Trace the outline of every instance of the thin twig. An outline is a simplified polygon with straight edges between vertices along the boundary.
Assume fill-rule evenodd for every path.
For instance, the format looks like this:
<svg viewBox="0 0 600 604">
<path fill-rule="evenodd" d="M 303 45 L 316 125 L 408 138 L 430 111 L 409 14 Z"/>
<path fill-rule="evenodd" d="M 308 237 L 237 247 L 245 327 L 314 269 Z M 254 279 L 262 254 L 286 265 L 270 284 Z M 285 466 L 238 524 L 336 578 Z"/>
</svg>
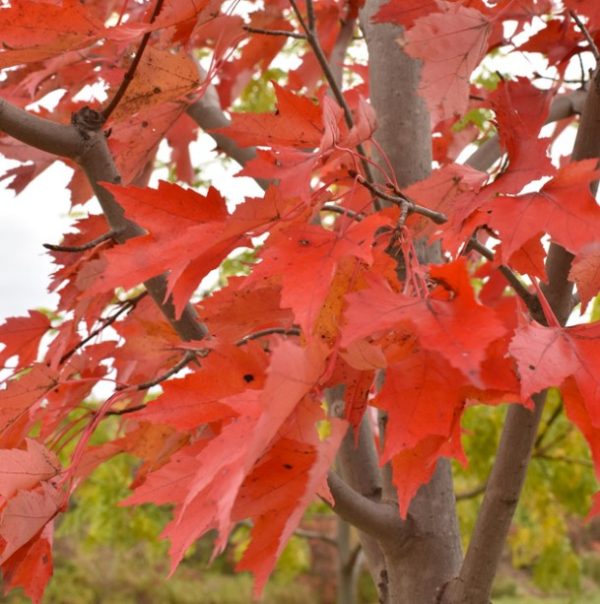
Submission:
<svg viewBox="0 0 600 604">
<path fill-rule="evenodd" d="M 283 36 L 291 38 L 304 40 L 306 39 L 306 35 L 299 33 L 290 31 L 282 30 L 272 30 L 254 27 L 249 26 L 245 26 L 241 28 L 250 33 L 254 33 L 263 35 L 278 36 Z"/>
<path fill-rule="evenodd" d="M 338 104 L 343 110 L 346 123 L 349 128 L 353 127 L 354 123 L 351 111 L 334 77 L 326 57 L 321 47 L 318 35 L 315 29 L 314 14 L 312 4 L 312 0 L 306 0 L 308 23 L 303 17 L 295 0 L 289 0 L 291 5 L 302 28 L 305 32 L 307 41 L 311 47 L 336 100 Z"/>
<path fill-rule="evenodd" d="M 392 195 L 382 192 L 376 185 L 359 175 L 357 175 L 357 181 L 362 185 L 369 189 L 375 196 L 388 201 L 401 207 L 406 206 L 408 213 L 414 213 L 425 216 L 437 224 L 445 224 L 448 220 L 446 215 L 440 212 L 435 211 L 415 203 L 413 200 L 401 193 L 398 195 Z"/>
<path fill-rule="evenodd" d="M 474 498 L 484 493 L 487 487 L 487 481 L 482 484 L 470 490 L 460 493 L 456 493 L 456 501 L 462 501 Z"/>
<path fill-rule="evenodd" d="M 129 387 L 125 385 L 116 387 L 117 390 L 133 389 L 137 391 L 146 390 L 161 383 L 176 374 L 190 362 L 200 356 L 206 356 L 209 352 L 209 349 L 204 350 L 187 350 L 181 360 L 178 362 L 171 368 L 159 377 L 149 381 Z"/>
<path fill-rule="evenodd" d="M 556 435 L 549 441 L 545 444 L 537 449 L 535 453 L 540 455 L 544 454 L 549 451 L 554 447 L 562 442 L 571 434 L 573 427 L 569 423 L 563 431 Z"/>
<path fill-rule="evenodd" d="M 106 412 L 106 416 L 120 416 L 132 413 L 146 408 L 146 404 L 141 404 L 130 407 L 119 410 L 110 410 Z"/>
<path fill-rule="evenodd" d="M 60 359 L 59 364 L 62 364 L 69 358 L 79 349 L 99 334 L 106 328 L 111 325 L 125 312 L 134 308 L 139 302 L 143 298 L 147 295 L 147 290 L 134 297 L 122 303 L 120 308 L 112 315 L 101 320 L 101 325 L 95 329 L 86 337 L 70 350 L 65 353 Z"/>
<path fill-rule="evenodd" d="M 594 57 L 596 63 L 600 62 L 600 53 L 595 43 L 595 42 L 587 28 L 576 13 L 572 10 L 568 10 L 569 14 L 578 27 L 588 43 L 590 47 L 590 51 Z"/>
<path fill-rule="evenodd" d="M 534 451 L 533 456 L 534 458 L 539 459 L 546 461 L 552 461 L 565 463 L 569 464 L 580 465 L 587 467 L 593 467 L 594 464 L 590 460 L 559 455 L 551 455 L 539 453 Z"/>
<path fill-rule="evenodd" d="M 536 320 L 541 319 L 541 307 L 537 295 L 530 292 L 511 269 L 505 265 L 499 265 L 498 269 L 508 282 L 517 295 L 521 298 L 527 307 L 531 314 Z M 471 249 L 476 251 L 490 261 L 494 261 L 494 253 L 486 247 L 473 236 L 467 245 L 465 252 Z"/>
<path fill-rule="evenodd" d="M 299 328 L 291 328 L 289 329 L 278 327 L 264 329 L 245 336 L 236 342 L 236 346 L 241 346 L 252 340 L 258 339 L 270 335 L 277 334 L 293 336 L 298 336 L 302 334 Z"/>
<path fill-rule="evenodd" d="M 145 33 L 141 41 L 135 56 L 128 69 L 119 88 L 109 104 L 101 113 L 103 120 L 107 121 L 116 108 L 123 97 L 126 91 L 133 79 L 136 70 L 139 64 L 152 32 L 150 31 Z M 157 0 L 149 22 L 152 24 L 162 8 L 163 0 Z"/>
<path fill-rule="evenodd" d="M 89 250 L 106 241 L 114 239 L 116 233 L 112 230 L 92 240 L 85 244 L 77 246 L 67 246 L 44 243 L 43 247 L 52 251 L 61 252 L 81 252 Z"/>
<path fill-rule="evenodd" d="M 542 429 L 539 433 L 534 444 L 534 450 L 540 449 L 542 443 L 548 434 L 550 429 L 562 414 L 563 410 L 563 405 L 561 403 L 556 406 L 550 417 Z"/>
<path fill-rule="evenodd" d="M 307 14 L 307 21 L 302 15 L 297 4 L 296 0 L 289 0 L 296 16 L 306 36 L 306 40 L 312 49 L 324 75 L 337 102 L 343 111 L 345 120 L 348 128 L 354 127 L 354 122 L 351 111 L 335 78 L 320 44 L 317 32 L 313 5 L 312 0 L 306 0 Z M 362 144 L 359 143 L 356 148 L 361 158 L 361 165 L 368 180 L 372 182 L 373 178 L 370 167 L 366 159 L 366 152 Z"/>
<path fill-rule="evenodd" d="M 313 0 L 306 0 L 307 20 L 307 25 L 311 32 L 316 32 L 316 22 L 314 9 Z"/>
<path fill-rule="evenodd" d="M 325 211 L 332 212 L 340 214 L 345 215 L 357 221 L 360 221 L 364 219 L 364 214 L 355 212 L 351 210 L 345 208 L 336 204 L 326 204 L 322 206 L 321 211 Z"/>
</svg>

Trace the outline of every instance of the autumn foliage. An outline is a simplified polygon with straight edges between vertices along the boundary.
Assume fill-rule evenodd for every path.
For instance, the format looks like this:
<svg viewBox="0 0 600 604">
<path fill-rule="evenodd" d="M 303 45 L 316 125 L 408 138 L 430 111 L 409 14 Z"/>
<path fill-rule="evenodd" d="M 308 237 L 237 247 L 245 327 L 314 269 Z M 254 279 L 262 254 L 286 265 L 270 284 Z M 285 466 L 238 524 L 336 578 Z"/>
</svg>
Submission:
<svg viewBox="0 0 600 604">
<path fill-rule="evenodd" d="M 369 101 L 368 65 L 363 54 L 336 55 L 345 27 L 352 35 L 362 2 L 325 0 L 298 4 L 280 0 L 245 6 L 213 0 L 118 1 L 22 0 L 0 7 L 1 51 L 0 153 L 21 163 L 4 175 L 17 194 L 61 155 L 74 171 L 69 187 L 74 207 L 97 195 L 109 223 L 98 209 L 74 222 L 74 229 L 49 251 L 57 267 L 49 287 L 61 296 L 54 315 L 31 310 L 28 316 L 9 318 L 0 326 L 0 362 L 8 368 L 0 395 L 0 561 L 6 590 L 20 585 L 37 602 L 52 572 L 52 524 L 68 505 L 70 495 L 97 465 L 125 451 L 141 460 L 124 505 L 170 504 L 174 515 L 162 534 L 170 540 L 173 569 L 198 537 L 216 528 L 215 552 L 222 550 L 235 523 L 252 520 L 252 540 L 238 568 L 253 571 L 258 594 L 310 502 L 318 495 L 337 509 L 335 488 L 327 483 L 342 437 L 375 410 L 386 416 L 384 439 L 374 432 L 382 464 L 391 464 L 400 518 L 406 518 L 415 492 L 432 478 L 440 457 L 466 461 L 461 445 L 461 416 L 467 405 L 511 403 L 533 408 L 532 395 L 560 385 L 566 412 L 588 440 L 600 469 L 600 329 L 596 323 L 565 327 L 566 312 L 546 296 L 548 250 L 559 248 L 572 256 L 569 275 L 583 314 L 600 290 L 600 211 L 591 190 L 598 177 L 596 157 L 550 160 L 551 146 L 576 115 L 566 112 L 554 130 L 540 136 L 554 102 L 576 89 L 564 74 L 600 30 L 600 8 L 595 0 L 505 0 L 390 0 L 371 21 L 405 27 L 399 43 L 407 55 L 422 62 L 419 91 L 430 113 L 434 166 L 429 177 L 409 185 L 397 181 L 386 154 L 374 137 L 380 118 Z M 233 207 L 216 187 L 190 188 L 196 177 L 189 148 L 201 128 L 265 190 Z M 542 53 L 553 79 L 528 80 L 474 72 L 490 52 Z M 275 94 L 275 110 L 251 112 L 239 98 L 250 83 L 264 77 L 273 61 L 292 54 L 296 60 L 283 79 L 266 84 Z M 199 296 L 199 285 L 208 274 L 241 250 L 252 251 L 246 270 L 209 295 Z M 464 161 L 469 144 L 483 144 L 497 132 L 502 158 L 489 171 Z M 170 147 L 170 166 L 178 181 L 146 186 L 161 140 Z M 92 433 L 106 417 L 119 417 L 120 430 L 113 441 L 91 446 Z M 343 383 L 344 410 L 335 414 L 326 392 Z M 63 92 L 52 110 L 29 106 L 57 89 Z M 87 402 L 97 384 L 113 392 L 97 405 Z M 376 375 L 384 373 L 383 386 L 375 388 Z M 85 87 L 92 99 L 78 100 Z"/>
</svg>

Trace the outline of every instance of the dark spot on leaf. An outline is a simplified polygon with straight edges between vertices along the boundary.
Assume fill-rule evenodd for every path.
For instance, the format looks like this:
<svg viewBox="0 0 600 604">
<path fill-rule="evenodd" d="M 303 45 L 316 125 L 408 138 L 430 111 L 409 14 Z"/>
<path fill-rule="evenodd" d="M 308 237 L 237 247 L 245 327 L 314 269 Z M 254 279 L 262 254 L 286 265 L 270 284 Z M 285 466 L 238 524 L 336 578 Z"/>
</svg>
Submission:
<svg viewBox="0 0 600 604">
<path fill-rule="evenodd" d="M 251 374 L 245 374 L 243 377 L 244 381 L 248 383 L 251 383 L 256 378 Z"/>
<path fill-rule="evenodd" d="M 537 368 L 533 365 L 531 364 L 527 366 L 529 367 L 528 368 L 531 370 L 535 370 Z"/>
<path fill-rule="evenodd" d="M 293 465 L 287 463 L 283 464 L 283 466 L 284 468 L 289 470 L 293 469 Z"/>
<path fill-rule="evenodd" d="M 300 245 L 304 246 L 308 246 L 310 244 L 309 240 L 305 239 L 300 239 L 302 240 L 299 240 Z"/>
<path fill-rule="evenodd" d="M 146 122 L 145 120 L 141 122 L 141 126 L 144 128 L 148 127 L 149 124 L 147 120 Z"/>
<path fill-rule="evenodd" d="M 153 91 L 156 95 L 157 94 L 161 92 L 161 88 L 157 86 L 156 85 L 153 89 Z"/>
</svg>

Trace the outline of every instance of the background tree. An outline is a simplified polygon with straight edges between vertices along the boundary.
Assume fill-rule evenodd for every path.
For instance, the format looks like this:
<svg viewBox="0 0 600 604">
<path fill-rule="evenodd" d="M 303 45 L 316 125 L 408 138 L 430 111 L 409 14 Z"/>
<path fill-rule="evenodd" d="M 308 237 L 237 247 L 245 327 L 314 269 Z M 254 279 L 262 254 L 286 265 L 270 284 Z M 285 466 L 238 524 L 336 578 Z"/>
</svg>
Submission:
<svg viewBox="0 0 600 604">
<path fill-rule="evenodd" d="M 13 189 L 20 190 L 59 156 L 75 169 L 69 186 L 74 205 L 96 196 L 103 213 L 81 217 L 60 245 L 48 245 L 58 267 L 51 286 L 61 294 L 56 314 L 11 318 L 0 328 L 1 362 L 18 357 L 0 397 L 1 563 L 6 587 L 21 586 L 38 601 L 51 571 L 52 524 L 75 488 L 95 467 L 123 452 L 141 458 L 126 504 L 172 504 L 173 516 L 163 533 L 170 541 L 173 568 L 198 537 L 216 528 L 215 552 L 222 550 L 235 524 L 250 518 L 253 537 L 237 568 L 253 571 L 258 594 L 305 510 L 317 493 L 357 530 L 382 602 L 486 603 L 537 437 L 548 387 L 560 387 L 560 404 L 597 454 L 599 333 L 595 324 L 563 327 L 578 302 L 583 313 L 599 289 L 597 237 L 600 211 L 594 200 L 599 134 L 597 73 L 584 71 L 573 85 L 568 66 L 598 52 L 594 43 L 600 12 L 592 0 L 408 1 L 276 1 L 260 6 L 203 1 L 106 2 L 8 2 L 0 12 L 4 76 L 0 106 L 3 154 L 26 162 L 11 171 Z M 462 459 L 461 418 L 467 405 L 511 403 L 468 548 L 461 550 L 449 458 Z M 167 182 L 148 188 L 159 144 L 166 139 L 178 180 L 195 181 L 188 148 L 198 127 L 210 133 L 221 153 L 238 161 L 265 192 L 232 208 L 213 186 L 201 193 Z M 533 82 L 479 68 L 489 55 L 522 57 L 524 52 L 542 52 L 547 70 Z M 208 297 L 197 295 L 203 278 L 243 250 L 242 272 Z M 276 110 L 251 111 L 248 92 L 265 78 L 273 78 Z M 551 163 L 548 150 L 569 123 L 579 124 L 571 156 Z M 89 440 L 100 423 L 109 416 L 121 420 L 117 436 L 99 446 Z M 98 407 L 86 406 L 85 397 L 101 382 L 112 389 Z M 53 110 L 29 107 L 56 89 L 63 93 Z M 539 137 L 545 122 L 558 122 L 550 137 Z M 56 457 L 69 443 L 74 448 L 65 465 Z M 275 63 L 282 52 L 298 64 Z M 160 384 L 158 399 L 146 394 Z"/>
</svg>

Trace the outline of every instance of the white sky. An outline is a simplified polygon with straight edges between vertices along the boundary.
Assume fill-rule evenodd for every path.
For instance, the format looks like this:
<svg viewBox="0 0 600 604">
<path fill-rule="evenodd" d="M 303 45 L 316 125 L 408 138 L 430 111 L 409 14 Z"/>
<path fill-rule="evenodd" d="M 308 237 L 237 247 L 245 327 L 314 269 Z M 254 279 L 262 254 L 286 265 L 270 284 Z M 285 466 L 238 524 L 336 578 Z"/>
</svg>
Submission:
<svg viewBox="0 0 600 604">
<path fill-rule="evenodd" d="M 58 244 L 74 219 L 69 216 L 70 206 L 69 192 L 66 188 L 72 170 L 60 162 L 56 162 L 18 196 L 12 191 L 7 189 L 4 182 L 0 183 L 0 263 L 0 323 L 9 317 L 25 315 L 29 309 L 43 307 L 54 308 L 59 296 L 46 292 L 50 274 L 56 269 L 43 246 L 44 242 Z M 232 178 L 240 168 L 234 161 L 229 161 L 226 166 L 222 165 L 213 149 L 214 143 L 208 135 L 202 134 L 197 143 L 192 143 L 191 152 L 195 165 L 200 166 L 203 179 L 211 182 L 226 198 L 230 206 L 240 203 L 245 196 L 261 195 L 262 191 L 251 178 Z M 0 154 L 0 175 L 17 163 L 7 161 Z M 166 177 L 166 171 L 153 175 L 151 186 L 156 186 L 159 177 Z M 97 211 L 90 205 L 91 211 Z"/>
<path fill-rule="evenodd" d="M 26 314 L 26 310 L 42 306 L 53 307 L 58 297 L 49 295 L 46 290 L 50 274 L 54 269 L 42 243 L 58 243 L 71 221 L 68 215 L 70 205 L 68 192 L 65 187 L 68 182 L 70 170 L 63 164 L 57 162 L 36 179 L 18 198 L 0 182 L 0 319 Z M 4 172 L 10 164 L 2 159 L 0 163 L 0 172 Z"/>
</svg>

